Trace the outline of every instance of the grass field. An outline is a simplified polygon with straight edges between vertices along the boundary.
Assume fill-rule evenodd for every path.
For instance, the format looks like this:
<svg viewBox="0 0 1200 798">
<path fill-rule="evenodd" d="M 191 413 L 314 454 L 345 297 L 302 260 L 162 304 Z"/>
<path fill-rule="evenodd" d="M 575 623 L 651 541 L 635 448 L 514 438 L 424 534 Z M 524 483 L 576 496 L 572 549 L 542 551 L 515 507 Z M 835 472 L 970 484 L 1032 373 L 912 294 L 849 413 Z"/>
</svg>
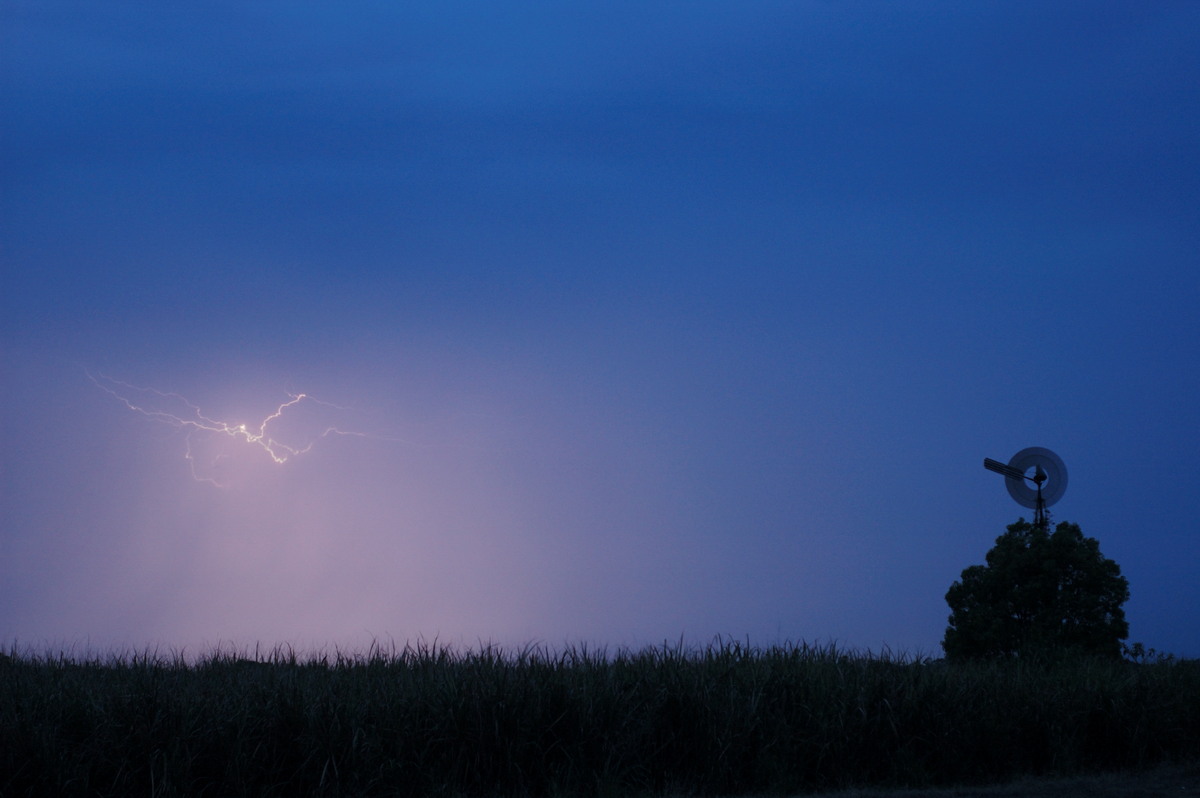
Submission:
<svg viewBox="0 0 1200 798">
<path fill-rule="evenodd" d="M 426 796 L 431 795 L 751 795 L 980 785 L 1200 761 L 1200 660 L 1146 663 L 1094 660 L 949 664 L 939 660 L 867 655 L 802 644 L 757 648 L 730 640 L 699 648 L 671 645 L 641 650 L 449 648 L 433 645 L 299 656 L 282 648 L 261 659 L 221 650 L 197 661 L 151 653 L 98 656 L 11 651 L 0 657 L 0 795 Z"/>
</svg>

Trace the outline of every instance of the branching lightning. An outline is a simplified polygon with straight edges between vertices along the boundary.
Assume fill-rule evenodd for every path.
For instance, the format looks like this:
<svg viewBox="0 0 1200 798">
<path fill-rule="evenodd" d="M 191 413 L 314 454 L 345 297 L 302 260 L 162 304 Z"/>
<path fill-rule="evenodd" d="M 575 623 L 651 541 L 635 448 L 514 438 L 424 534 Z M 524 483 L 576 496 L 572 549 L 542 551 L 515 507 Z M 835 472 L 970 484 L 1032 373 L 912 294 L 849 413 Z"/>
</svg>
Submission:
<svg viewBox="0 0 1200 798">
<path fill-rule="evenodd" d="M 218 452 L 202 453 L 203 443 L 214 439 L 229 440 L 260 449 L 276 464 L 283 464 L 290 459 L 309 452 L 320 439 L 333 435 L 364 437 L 376 437 L 366 433 L 341 428 L 322 419 L 320 413 L 314 418 L 311 413 L 290 430 L 278 429 L 292 418 L 297 417 L 306 409 L 324 409 L 329 412 L 348 410 L 343 407 L 316 399 L 305 393 L 287 393 L 288 400 L 280 404 L 257 424 L 230 423 L 205 416 L 201 409 L 180 394 L 130 384 L 104 375 L 86 372 L 92 382 L 133 411 L 184 432 L 186 444 L 185 457 L 189 462 L 193 478 L 220 487 L 226 486 L 213 470 L 221 460 L 230 456 L 218 447 Z"/>
</svg>

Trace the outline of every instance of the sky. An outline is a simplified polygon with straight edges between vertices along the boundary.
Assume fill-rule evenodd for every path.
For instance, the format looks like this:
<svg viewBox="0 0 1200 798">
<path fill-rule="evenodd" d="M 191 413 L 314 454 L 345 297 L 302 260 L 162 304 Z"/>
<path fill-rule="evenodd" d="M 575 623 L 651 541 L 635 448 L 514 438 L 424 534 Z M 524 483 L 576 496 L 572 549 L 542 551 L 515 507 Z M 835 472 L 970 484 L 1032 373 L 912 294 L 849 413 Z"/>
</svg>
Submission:
<svg viewBox="0 0 1200 798">
<path fill-rule="evenodd" d="M 1130 581 L 1129 640 L 1184 657 L 1200 653 L 1200 2 L 710 2 L 217 2 L 198 4 L 2 0 L 0 25 L 0 642 L 91 650 L 361 647 L 410 641 L 631 647 L 732 637 L 762 646 L 801 640 L 937 657 L 948 616 L 945 591 L 1019 517 L 1031 516 L 981 464 L 1035 445 L 1056 451 L 1071 475 L 1052 517 L 1078 523 Z"/>
</svg>

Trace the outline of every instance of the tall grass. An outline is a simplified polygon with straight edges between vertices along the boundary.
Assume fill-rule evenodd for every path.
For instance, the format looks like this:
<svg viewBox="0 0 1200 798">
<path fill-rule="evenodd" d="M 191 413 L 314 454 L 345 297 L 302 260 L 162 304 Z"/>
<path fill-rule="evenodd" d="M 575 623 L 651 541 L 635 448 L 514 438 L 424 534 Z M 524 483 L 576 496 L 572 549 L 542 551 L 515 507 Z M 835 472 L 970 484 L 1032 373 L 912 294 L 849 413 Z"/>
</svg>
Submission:
<svg viewBox="0 0 1200 798">
<path fill-rule="evenodd" d="M 197 662 L 150 653 L 104 657 L 21 653 L 0 654 L 0 795 L 90 795 L 337 796 L 695 794 L 780 793 L 854 786 L 926 786 L 1138 766 L 1200 757 L 1200 661 L 1135 663 L 1092 660 L 958 664 L 888 655 L 873 656 L 802 644 L 757 648 L 732 640 L 698 648 L 675 645 L 632 651 L 479 648 L 463 651 L 435 645 L 303 656 L 281 648 L 261 660 L 218 651 Z"/>
</svg>

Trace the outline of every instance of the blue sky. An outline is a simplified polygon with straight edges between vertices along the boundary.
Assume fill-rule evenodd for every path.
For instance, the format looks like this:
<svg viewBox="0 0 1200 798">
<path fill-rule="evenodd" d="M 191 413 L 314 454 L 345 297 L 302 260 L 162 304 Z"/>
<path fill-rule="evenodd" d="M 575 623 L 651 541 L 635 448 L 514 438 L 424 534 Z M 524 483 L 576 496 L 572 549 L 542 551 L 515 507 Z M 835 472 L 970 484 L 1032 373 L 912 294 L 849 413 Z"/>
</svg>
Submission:
<svg viewBox="0 0 1200 798">
<path fill-rule="evenodd" d="M 1038 445 L 1058 451 L 1072 476 L 1054 517 L 1079 523 L 1131 581 L 1130 641 L 1200 656 L 1198 439 L 1200 435 L 1200 6 L 1194 3 L 381 3 L 103 4 L 6 2 L 0 9 L 0 260 L 4 277 L 0 443 L 0 637 L 37 644 L 206 646 L 221 641 L 355 646 L 374 638 L 635 645 L 730 634 L 760 643 L 801 639 L 936 653 L 946 621 L 945 589 L 1024 511 L 980 463 Z M 135 413 L 89 376 L 180 395 L 217 423 L 255 427 L 296 393 L 318 398 L 276 422 L 313 449 L 279 464 L 253 443 Z"/>
</svg>

